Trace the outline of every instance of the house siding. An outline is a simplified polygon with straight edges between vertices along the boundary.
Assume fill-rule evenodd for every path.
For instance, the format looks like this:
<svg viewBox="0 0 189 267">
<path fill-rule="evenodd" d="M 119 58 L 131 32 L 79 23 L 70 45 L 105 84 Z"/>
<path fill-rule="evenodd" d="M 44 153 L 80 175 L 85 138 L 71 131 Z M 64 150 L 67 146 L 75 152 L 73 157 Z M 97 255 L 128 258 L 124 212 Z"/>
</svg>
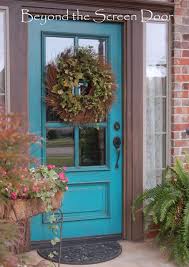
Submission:
<svg viewBox="0 0 189 267">
<path fill-rule="evenodd" d="M 172 95 L 172 139 L 171 137 L 172 145 L 172 156 L 173 162 L 178 155 L 182 160 L 184 156 L 184 152 L 189 152 L 189 135 L 186 134 L 186 129 L 189 128 L 189 0 L 175 0 L 175 13 L 173 29 L 173 34 L 172 67 L 173 86 Z"/>
</svg>

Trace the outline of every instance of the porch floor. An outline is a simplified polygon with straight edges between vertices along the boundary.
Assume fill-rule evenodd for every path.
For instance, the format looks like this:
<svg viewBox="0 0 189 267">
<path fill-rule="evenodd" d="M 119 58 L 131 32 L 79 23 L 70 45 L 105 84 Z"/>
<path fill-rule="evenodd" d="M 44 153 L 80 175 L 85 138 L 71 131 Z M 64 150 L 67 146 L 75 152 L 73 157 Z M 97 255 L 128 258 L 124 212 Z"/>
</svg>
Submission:
<svg viewBox="0 0 189 267">
<path fill-rule="evenodd" d="M 152 243 L 148 241 L 144 242 L 136 242 L 120 241 L 123 250 L 121 255 L 115 259 L 111 261 L 103 263 L 90 265 L 84 265 L 82 266 L 89 267 L 97 266 L 100 267 L 173 267 L 177 266 L 172 263 L 168 262 L 167 258 L 163 255 L 160 253 L 159 248 L 155 247 Z M 36 251 L 32 251 L 26 254 L 28 262 L 28 263 L 37 264 L 43 259 L 38 255 Z M 66 265 L 62 264 L 61 267 L 65 266 L 69 267 L 81 267 L 81 265 Z M 46 267 L 46 264 L 42 264 L 45 266 Z M 41 264 L 40 267 L 42 267 L 42 265 Z"/>
</svg>

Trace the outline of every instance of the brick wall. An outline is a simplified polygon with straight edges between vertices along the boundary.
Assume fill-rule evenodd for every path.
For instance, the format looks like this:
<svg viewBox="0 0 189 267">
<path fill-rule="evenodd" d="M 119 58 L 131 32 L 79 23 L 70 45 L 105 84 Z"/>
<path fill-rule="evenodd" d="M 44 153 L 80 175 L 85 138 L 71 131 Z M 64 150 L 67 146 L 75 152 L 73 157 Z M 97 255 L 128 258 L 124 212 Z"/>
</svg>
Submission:
<svg viewBox="0 0 189 267">
<path fill-rule="evenodd" d="M 175 12 L 173 40 L 173 73 L 172 110 L 172 149 L 173 161 L 177 155 L 178 156 L 182 157 L 184 151 L 189 151 L 189 135 L 187 136 L 185 131 L 189 126 L 189 0 L 175 0 Z"/>
</svg>

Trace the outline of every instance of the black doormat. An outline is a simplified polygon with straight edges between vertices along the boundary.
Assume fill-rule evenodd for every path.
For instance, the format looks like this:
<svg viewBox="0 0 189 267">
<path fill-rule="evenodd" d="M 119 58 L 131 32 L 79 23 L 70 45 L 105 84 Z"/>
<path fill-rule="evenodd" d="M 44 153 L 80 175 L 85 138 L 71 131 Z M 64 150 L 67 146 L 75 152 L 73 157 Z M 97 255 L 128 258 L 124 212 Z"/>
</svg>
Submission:
<svg viewBox="0 0 189 267">
<path fill-rule="evenodd" d="M 120 245 L 117 241 L 101 241 L 101 242 L 74 244 L 70 245 L 62 246 L 61 251 L 60 263 L 64 264 L 81 265 L 96 264 L 102 262 L 108 261 L 113 259 L 120 255 L 122 251 L 122 249 Z M 52 248 L 44 248 L 38 249 L 38 254 L 42 257 L 48 260 L 55 262 L 59 262 L 59 248 L 57 247 L 57 248 L 52 250 Z M 56 251 L 56 252 L 53 258 L 49 258 L 49 254 L 53 252 L 51 251 Z"/>
</svg>

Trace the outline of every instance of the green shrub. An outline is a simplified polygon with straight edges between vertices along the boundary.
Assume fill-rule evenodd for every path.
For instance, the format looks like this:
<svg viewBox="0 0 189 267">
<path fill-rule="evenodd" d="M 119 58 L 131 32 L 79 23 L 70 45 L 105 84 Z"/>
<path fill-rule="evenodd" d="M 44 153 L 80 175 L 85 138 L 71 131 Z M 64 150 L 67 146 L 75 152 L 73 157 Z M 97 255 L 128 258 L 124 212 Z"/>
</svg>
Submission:
<svg viewBox="0 0 189 267">
<path fill-rule="evenodd" d="M 178 158 L 173 167 L 168 167 L 165 173 L 162 184 L 158 185 L 154 188 L 145 191 L 142 195 L 138 196 L 133 205 L 133 216 L 139 207 L 143 204 L 143 212 L 145 218 L 151 218 L 152 223 L 159 227 L 159 233 L 157 239 L 161 247 L 165 248 L 169 252 L 170 258 L 175 260 L 178 265 L 183 266 L 189 264 L 189 171 L 187 167 L 189 163 L 188 157 L 186 156 L 187 160 L 187 164 L 185 166 Z"/>
</svg>

